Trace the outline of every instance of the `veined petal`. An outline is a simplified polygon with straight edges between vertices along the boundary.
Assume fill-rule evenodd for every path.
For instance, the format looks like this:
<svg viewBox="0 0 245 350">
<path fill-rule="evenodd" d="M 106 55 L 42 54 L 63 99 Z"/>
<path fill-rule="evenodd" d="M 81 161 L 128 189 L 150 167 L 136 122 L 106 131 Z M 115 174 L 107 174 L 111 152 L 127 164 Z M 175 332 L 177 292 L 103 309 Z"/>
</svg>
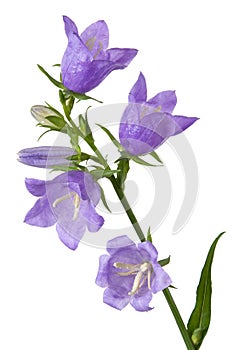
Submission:
<svg viewBox="0 0 245 350">
<path fill-rule="evenodd" d="M 25 180 L 25 184 L 27 189 L 31 194 L 35 196 L 40 197 L 44 195 L 45 195 L 46 189 L 46 184 L 44 180 L 40 180 L 32 178 L 26 178 Z"/>
<path fill-rule="evenodd" d="M 67 247 L 73 250 L 74 250 L 78 247 L 79 241 L 79 240 L 71 236 L 64 228 L 64 227 L 58 224 L 57 223 L 56 228 L 57 232 L 60 239 Z"/>
<path fill-rule="evenodd" d="M 44 196 L 36 201 L 35 205 L 29 210 L 25 217 L 24 222 L 30 225 L 42 227 L 48 227 L 54 225 L 56 221 L 56 219 L 50 207 L 48 200 L 46 196 Z"/>
<path fill-rule="evenodd" d="M 76 34 L 74 33 L 78 34 L 78 32 L 76 24 L 67 16 L 63 16 L 63 20 L 65 25 L 65 31 L 68 38 L 68 40 L 71 33 Z"/>
<path fill-rule="evenodd" d="M 108 263 L 110 259 L 110 256 L 105 254 L 105 255 L 100 256 L 99 263 L 99 268 L 97 276 L 95 282 L 97 285 L 103 288 L 108 286 Z"/>
<path fill-rule="evenodd" d="M 90 174 L 85 172 L 84 175 L 84 188 L 88 197 L 85 199 L 89 199 L 93 204 L 95 206 L 99 203 L 101 196 L 101 191 L 99 185 L 95 182 L 93 178 Z"/>
<path fill-rule="evenodd" d="M 93 206 L 90 202 L 91 201 L 82 201 L 80 205 L 80 211 L 79 215 L 81 215 L 86 219 L 86 223 L 89 231 L 92 232 L 97 232 L 103 226 L 104 222 L 104 218 L 98 214 Z"/>
<path fill-rule="evenodd" d="M 146 101 L 147 97 L 147 92 L 146 81 L 144 75 L 141 73 L 140 72 L 138 79 L 132 88 L 129 94 L 128 100 L 130 101 L 128 102 L 141 103 L 142 103 Z"/>
<path fill-rule="evenodd" d="M 95 60 L 98 56 L 99 56 L 100 52 L 106 50 L 108 46 L 109 42 L 109 32 L 107 24 L 102 20 L 100 20 L 96 22 L 87 27 L 80 36 L 81 39 L 91 53 Z"/>
<path fill-rule="evenodd" d="M 118 294 L 113 290 L 109 288 L 106 288 L 104 292 L 103 298 L 103 302 L 119 310 L 121 310 L 129 303 L 130 299 L 130 297 L 128 296 L 122 296 Z"/>
<path fill-rule="evenodd" d="M 175 130 L 174 135 L 178 134 L 185 130 L 189 127 L 200 118 L 193 117 L 177 116 L 172 116 L 172 118 L 175 123 Z"/>
<path fill-rule="evenodd" d="M 107 55 L 109 61 L 116 63 L 119 63 L 125 66 L 125 67 L 128 66 L 135 56 L 136 56 L 138 52 L 139 51 L 135 49 L 121 48 L 111 48 L 106 51 Z"/>
<path fill-rule="evenodd" d="M 156 293 L 170 286 L 172 282 L 170 277 L 158 263 L 154 263 L 156 264 L 153 264 L 153 268 L 155 275 L 151 284 L 151 289 L 153 293 Z"/>
<path fill-rule="evenodd" d="M 173 113 L 172 112 L 177 104 L 177 100 L 175 92 L 176 91 L 164 91 L 159 93 L 148 101 L 146 103 L 157 109 L 160 107 L 160 111 L 163 112 Z"/>
<path fill-rule="evenodd" d="M 134 307 L 136 311 L 149 311 L 153 309 L 150 306 L 149 308 L 149 304 L 152 299 L 152 295 L 151 291 L 148 291 L 142 295 L 139 295 L 135 294 L 133 298 L 132 298 L 130 302 L 133 307 Z"/>
<path fill-rule="evenodd" d="M 122 236 L 116 237 L 112 239 L 107 242 L 107 250 L 109 254 L 115 254 L 116 252 L 122 248 L 128 247 L 133 246 L 131 247 L 136 247 L 135 243 L 130 239 L 129 238 L 128 236 L 124 235 Z"/>
<path fill-rule="evenodd" d="M 158 256 L 158 253 L 156 249 L 152 243 L 148 241 L 145 241 L 145 242 L 138 244 L 138 248 L 142 256 L 144 257 L 145 253 L 149 256 L 147 256 L 143 259 L 146 260 L 156 261 Z"/>
</svg>

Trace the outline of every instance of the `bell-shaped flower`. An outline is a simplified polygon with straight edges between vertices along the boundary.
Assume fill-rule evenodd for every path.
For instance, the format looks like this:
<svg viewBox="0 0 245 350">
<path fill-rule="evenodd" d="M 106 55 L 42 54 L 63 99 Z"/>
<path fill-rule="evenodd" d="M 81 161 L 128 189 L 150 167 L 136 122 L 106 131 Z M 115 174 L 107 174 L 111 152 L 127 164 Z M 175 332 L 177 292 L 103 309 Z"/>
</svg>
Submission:
<svg viewBox="0 0 245 350">
<path fill-rule="evenodd" d="M 18 152 L 18 161 L 26 165 L 41 168 L 49 168 L 55 166 L 68 166 L 72 162 L 68 159 L 74 155 L 74 150 L 68 147 L 54 146 L 41 146 L 39 147 L 27 148 L 22 150 Z"/>
<path fill-rule="evenodd" d="M 163 91 L 147 101 L 147 91 L 145 78 L 141 72 L 138 79 L 129 93 L 129 103 L 123 113 L 120 124 L 119 133 L 120 142 L 127 152 L 133 155 L 143 155 L 151 152 L 157 148 L 167 140 L 171 136 L 179 134 L 193 124 L 198 118 L 192 117 L 188 117 L 177 115 L 171 115 L 177 102 L 176 96 L 174 91 Z"/>
<path fill-rule="evenodd" d="M 108 49 L 109 35 L 107 24 L 102 20 L 96 22 L 87 27 L 81 35 L 79 35 L 76 25 L 71 19 L 64 15 L 65 30 L 68 40 L 68 45 L 64 54 L 61 65 L 62 81 L 64 86 L 68 89 L 79 94 L 83 94 L 93 89 L 97 86 L 114 70 L 126 68 L 137 53 L 137 49 L 126 49 L 114 48 Z"/>
<path fill-rule="evenodd" d="M 151 242 L 146 241 L 137 245 L 125 235 L 110 240 L 107 244 L 107 250 L 109 254 L 100 256 L 99 270 L 96 279 L 96 284 L 101 287 L 106 288 L 104 292 L 103 302 L 117 309 L 121 310 L 130 303 L 137 311 L 148 311 L 152 309 L 149 305 L 152 298 L 152 293 L 156 293 L 168 287 L 171 283 L 171 279 L 157 261 L 158 252 Z"/>
<path fill-rule="evenodd" d="M 73 170 L 59 175 L 53 179 L 46 181 L 29 178 L 27 178 L 25 183 L 28 190 L 31 194 L 39 198 L 31 209 L 27 214 L 24 221 L 28 224 L 41 227 L 48 227 L 56 224 L 57 233 L 61 241 L 69 248 L 75 250 L 84 234 L 87 227 L 90 232 L 97 232 L 104 223 L 104 219 L 96 212 L 95 208 L 100 199 L 101 192 L 98 184 L 93 179 L 89 173 Z"/>
</svg>

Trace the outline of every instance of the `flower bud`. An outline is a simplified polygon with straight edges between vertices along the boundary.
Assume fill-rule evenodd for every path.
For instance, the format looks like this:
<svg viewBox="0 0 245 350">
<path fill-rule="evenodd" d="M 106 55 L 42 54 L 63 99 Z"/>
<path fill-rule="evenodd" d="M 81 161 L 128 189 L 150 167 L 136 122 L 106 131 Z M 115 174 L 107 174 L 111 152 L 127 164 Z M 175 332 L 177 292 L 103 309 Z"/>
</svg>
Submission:
<svg viewBox="0 0 245 350">
<path fill-rule="evenodd" d="M 46 127 L 57 130 L 57 129 L 61 130 L 65 125 L 66 124 L 62 116 L 60 115 L 50 108 L 46 106 L 40 105 L 34 105 L 31 109 L 31 113 L 34 118 L 36 119 L 41 126 Z"/>
<path fill-rule="evenodd" d="M 64 165 L 68 165 L 72 162 L 66 157 L 70 157 L 74 155 L 74 150 L 68 147 L 50 146 L 42 146 L 40 147 L 28 148 L 21 150 L 18 154 L 18 160 L 23 164 L 40 168 L 49 168 L 53 166 Z"/>
</svg>

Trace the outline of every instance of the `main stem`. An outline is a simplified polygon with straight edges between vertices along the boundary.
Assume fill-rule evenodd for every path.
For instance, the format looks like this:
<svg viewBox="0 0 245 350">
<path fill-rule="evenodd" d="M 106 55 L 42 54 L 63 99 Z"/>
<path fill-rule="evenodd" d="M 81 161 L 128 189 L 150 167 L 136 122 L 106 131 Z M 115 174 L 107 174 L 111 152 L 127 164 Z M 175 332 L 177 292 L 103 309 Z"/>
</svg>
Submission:
<svg viewBox="0 0 245 350">
<path fill-rule="evenodd" d="M 114 175 L 109 178 L 117 195 L 121 202 L 129 219 L 133 226 L 139 238 L 142 242 L 146 240 L 143 232 L 137 220 L 123 191 Z M 163 293 L 171 310 L 181 334 L 184 341 L 188 350 L 196 350 L 191 340 L 187 330 L 178 309 L 168 288 L 163 290 Z M 91 148 L 95 153 L 105 168 L 106 169 L 111 169 L 103 156 L 97 148 L 94 143 L 87 142 Z M 86 142 L 86 137 L 85 140 Z"/>
</svg>

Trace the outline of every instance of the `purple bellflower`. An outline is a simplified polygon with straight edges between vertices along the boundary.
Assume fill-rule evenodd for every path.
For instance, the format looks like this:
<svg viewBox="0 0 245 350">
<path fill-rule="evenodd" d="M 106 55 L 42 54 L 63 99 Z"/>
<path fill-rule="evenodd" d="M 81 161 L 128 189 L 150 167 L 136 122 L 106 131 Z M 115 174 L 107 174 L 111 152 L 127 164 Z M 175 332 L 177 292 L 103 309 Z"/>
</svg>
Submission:
<svg viewBox="0 0 245 350">
<path fill-rule="evenodd" d="M 171 115 L 177 102 L 176 96 L 174 91 L 164 91 L 159 93 L 155 96 L 147 101 L 147 91 L 145 78 L 141 72 L 138 79 L 132 88 L 129 94 L 129 103 L 124 112 L 120 123 L 119 134 L 120 142 L 127 152 L 133 155 L 143 155 L 151 152 L 157 148 L 167 140 L 171 136 L 179 134 L 193 124 L 199 118 Z"/>
<path fill-rule="evenodd" d="M 82 94 L 93 89 L 101 83 L 113 70 L 122 69 L 128 66 L 128 65 L 136 55 L 138 51 L 135 49 L 125 49 L 115 48 L 107 49 L 109 40 L 109 34 L 107 24 L 102 20 L 96 22 L 87 27 L 83 33 L 79 36 L 77 26 L 71 19 L 64 15 L 65 30 L 68 40 L 68 45 L 64 54 L 61 65 L 62 80 L 65 87 L 74 92 Z"/>
<path fill-rule="evenodd" d="M 45 181 L 29 178 L 26 179 L 26 187 L 31 194 L 39 198 L 31 210 L 27 214 L 24 221 L 28 224 L 41 227 L 48 227 L 56 224 L 57 233 L 61 241 L 69 248 L 75 250 L 77 247 L 87 227 L 90 232 L 97 232 L 103 224 L 105 220 L 94 210 L 100 199 L 100 190 L 99 186 L 93 179 L 91 175 L 85 172 L 77 171 L 70 171 L 59 175 L 50 181 Z"/>
<path fill-rule="evenodd" d="M 38 147 L 28 148 L 22 150 L 18 152 L 18 160 L 23 164 L 40 168 L 49 168 L 53 166 L 63 165 L 68 166 L 72 162 L 66 157 L 70 157 L 74 155 L 74 150 L 68 147 L 52 146 L 42 146 Z"/>
<path fill-rule="evenodd" d="M 101 287 L 105 288 L 103 302 L 119 310 L 123 309 L 129 303 L 138 311 L 148 311 L 152 309 L 149 305 L 152 298 L 152 293 L 156 293 L 166 288 L 171 284 L 171 280 L 169 276 L 157 262 L 158 253 L 153 244 L 147 241 L 137 245 L 125 235 L 113 239 L 107 242 L 107 248 L 109 255 L 103 255 L 100 257 L 99 270 L 96 279 L 96 284 Z"/>
</svg>

